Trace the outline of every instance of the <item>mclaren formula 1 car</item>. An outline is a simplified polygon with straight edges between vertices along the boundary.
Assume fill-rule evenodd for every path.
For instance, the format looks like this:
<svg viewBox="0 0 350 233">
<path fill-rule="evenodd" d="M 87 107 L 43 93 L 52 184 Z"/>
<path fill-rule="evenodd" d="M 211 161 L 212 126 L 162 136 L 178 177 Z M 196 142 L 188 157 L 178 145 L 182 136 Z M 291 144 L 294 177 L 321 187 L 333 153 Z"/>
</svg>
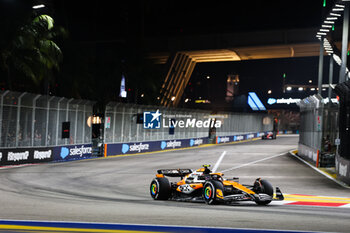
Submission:
<svg viewBox="0 0 350 233">
<path fill-rule="evenodd" d="M 158 170 L 156 176 L 152 181 L 150 187 L 150 193 L 152 198 L 156 200 L 165 200 L 188 201 L 203 201 L 209 204 L 229 203 L 243 201 L 253 201 L 259 205 L 266 205 L 275 200 L 282 200 L 284 199 L 283 195 L 278 187 L 276 187 L 275 198 L 272 185 L 266 180 L 260 178 L 256 179 L 253 185 L 243 185 L 238 182 L 238 178 L 228 179 L 224 179 L 222 173 L 212 173 L 209 168 L 209 165 L 204 165 L 203 167 L 195 171 L 188 169 L 166 169 Z M 170 182 L 167 177 L 179 177 L 181 180 L 177 182 Z"/>
</svg>

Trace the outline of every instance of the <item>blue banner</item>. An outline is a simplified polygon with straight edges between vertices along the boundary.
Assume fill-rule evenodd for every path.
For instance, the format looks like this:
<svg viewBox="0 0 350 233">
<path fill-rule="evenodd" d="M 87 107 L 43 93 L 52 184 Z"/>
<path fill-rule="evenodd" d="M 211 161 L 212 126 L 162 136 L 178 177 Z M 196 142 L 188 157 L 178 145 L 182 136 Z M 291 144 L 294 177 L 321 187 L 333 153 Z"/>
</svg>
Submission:
<svg viewBox="0 0 350 233">
<path fill-rule="evenodd" d="M 208 138 L 193 138 L 191 139 L 177 139 L 171 140 L 153 141 L 139 142 L 131 143 L 127 143 L 107 144 L 107 156 L 115 155 L 140 153 L 157 151 L 182 148 L 198 146 L 208 143 Z"/>
<path fill-rule="evenodd" d="M 72 145 L 58 146 L 53 148 L 53 160 L 56 161 L 63 161 L 74 160 L 93 157 L 92 156 L 92 144 L 81 144 L 77 145 Z"/>
<path fill-rule="evenodd" d="M 226 143 L 240 141 L 245 140 L 249 140 L 254 138 L 258 138 L 262 136 L 268 132 L 262 132 L 260 133 L 256 133 L 244 134 L 229 136 L 217 136 L 216 139 L 216 144 Z"/>
</svg>

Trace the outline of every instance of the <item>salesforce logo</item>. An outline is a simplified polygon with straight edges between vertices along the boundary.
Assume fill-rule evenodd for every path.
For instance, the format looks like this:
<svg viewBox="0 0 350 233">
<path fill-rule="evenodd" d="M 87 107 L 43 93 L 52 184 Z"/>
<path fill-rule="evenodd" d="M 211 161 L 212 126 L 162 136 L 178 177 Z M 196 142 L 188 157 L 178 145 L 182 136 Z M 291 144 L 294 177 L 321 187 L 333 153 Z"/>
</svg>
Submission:
<svg viewBox="0 0 350 233">
<path fill-rule="evenodd" d="M 124 154 L 130 151 L 131 152 L 141 152 L 147 150 L 145 151 L 149 150 L 149 144 L 145 144 L 141 143 L 137 144 L 135 143 L 132 145 L 126 144 L 122 144 L 122 153 Z"/>
<path fill-rule="evenodd" d="M 129 150 L 129 145 L 127 144 L 122 144 L 122 153 L 124 154 L 128 152 Z"/>
<path fill-rule="evenodd" d="M 86 147 L 83 145 L 79 146 L 74 146 L 73 148 L 61 147 L 61 150 L 60 155 L 62 159 L 64 159 L 68 156 L 77 156 L 82 157 L 84 155 L 91 155 L 92 153 L 92 147 Z"/>
<path fill-rule="evenodd" d="M 190 144 L 191 148 L 193 146 L 198 146 L 202 144 L 203 144 L 204 140 L 203 142 L 203 139 L 190 139 Z"/>
<path fill-rule="evenodd" d="M 225 143 L 230 141 L 229 138 L 230 137 L 218 137 L 217 140 L 218 145 L 220 143 Z"/>
<path fill-rule="evenodd" d="M 61 150 L 60 154 L 61 158 L 65 159 L 69 154 L 69 149 L 66 147 L 62 147 Z"/>
<path fill-rule="evenodd" d="M 277 99 L 273 98 L 269 98 L 267 102 L 269 105 L 273 105 L 273 104 L 277 103 Z"/>
<path fill-rule="evenodd" d="M 161 144 L 161 149 L 164 150 L 166 148 L 167 144 L 165 141 L 162 141 Z"/>
<path fill-rule="evenodd" d="M 177 147 L 181 147 L 182 144 L 181 141 L 177 141 L 175 140 L 173 141 L 167 141 L 169 142 L 163 141 L 161 143 L 161 149 L 164 150 L 166 148 L 170 148 L 175 149 Z"/>
</svg>

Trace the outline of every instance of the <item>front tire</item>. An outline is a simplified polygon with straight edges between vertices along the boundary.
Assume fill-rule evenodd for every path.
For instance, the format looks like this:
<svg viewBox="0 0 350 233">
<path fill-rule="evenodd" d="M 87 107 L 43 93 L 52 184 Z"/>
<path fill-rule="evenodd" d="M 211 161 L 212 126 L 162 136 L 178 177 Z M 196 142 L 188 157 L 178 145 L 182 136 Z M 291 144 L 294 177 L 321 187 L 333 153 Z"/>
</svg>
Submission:
<svg viewBox="0 0 350 233">
<path fill-rule="evenodd" d="M 270 198 L 273 198 L 273 186 L 266 180 L 256 180 L 254 184 L 254 190 L 256 190 L 256 193 L 263 193 L 268 195 L 272 197 Z M 272 200 L 261 201 L 259 200 L 255 200 L 256 204 L 261 205 L 265 205 L 269 204 Z"/>
<path fill-rule="evenodd" d="M 210 205 L 219 204 L 221 199 L 217 198 L 218 191 L 219 193 L 220 191 L 217 190 L 221 190 L 221 196 L 222 195 L 224 190 L 224 186 L 223 186 L 222 182 L 215 180 L 210 180 L 205 183 L 203 189 L 203 197 L 206 203 Z M 220 196 L 220 193 L 219 194 Z"/>
<path fill-rule="evenodd" d="M 151 197 L 155 200 L 167 200 L 170 198 L 171 194 L 171 186 L 169 180 L 166 178 L 154 178 L 156 179 L 152 180 L 150 187 L 150 191 Z"/>
</svg>

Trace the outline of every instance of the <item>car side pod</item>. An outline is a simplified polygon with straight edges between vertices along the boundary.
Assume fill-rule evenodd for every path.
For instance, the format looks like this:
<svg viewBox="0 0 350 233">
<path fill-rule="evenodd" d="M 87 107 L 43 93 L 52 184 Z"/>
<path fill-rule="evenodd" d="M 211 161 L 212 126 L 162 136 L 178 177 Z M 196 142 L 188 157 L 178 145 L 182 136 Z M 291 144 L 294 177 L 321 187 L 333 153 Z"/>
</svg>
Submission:
<svg viewBox="0 0 350 233">
<path fill-rule="evenodd" d="M 276 196 L 272 199 L 275 200 L 280 201 L 284 200 L 284 197 L 280 189 L 278 188 L 280 187 L 276 187 L 276 191 L 275 194 Z"/>
</svg>

